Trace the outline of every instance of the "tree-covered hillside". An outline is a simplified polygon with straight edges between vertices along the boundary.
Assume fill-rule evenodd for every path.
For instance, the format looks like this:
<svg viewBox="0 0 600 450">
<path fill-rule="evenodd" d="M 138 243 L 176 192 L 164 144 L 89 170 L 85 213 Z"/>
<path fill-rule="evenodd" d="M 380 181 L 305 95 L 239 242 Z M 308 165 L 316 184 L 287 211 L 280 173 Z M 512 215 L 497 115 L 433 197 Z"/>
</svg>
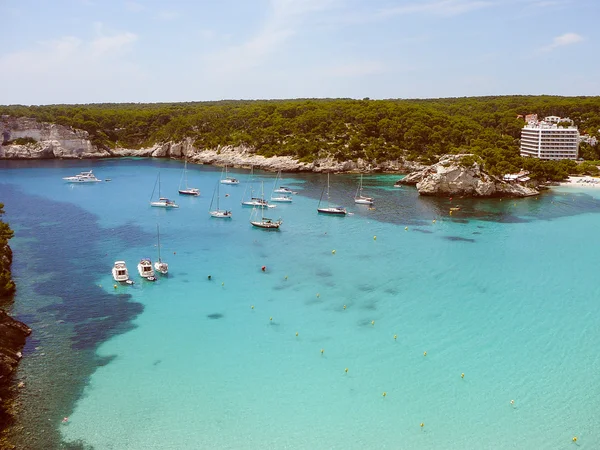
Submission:
<svg viewBox="0 0 600 450">
<path fill-rule="evenodd" d="M 526 114 L 535 113 L 541 117 L 555 115 L 572 118 L 582 133 L 598 136 L 600 127 L 600 97 L 509 96 L 420 100 L 316 99 L 236 101 L 160 104 L 112 104 L 25 106 L 0 106 L 0 114 L 34 117 L 42 121 L 59 123 L 88 131 L 94 144 L 107 148 L 121 147 L 136 148 L 170 140 L 193 139 L 197 148 L 213 148 L 219 145 L 249 145 L 265 156 L 290 155 L 306 161 L 329 155 L 341 160 L 361 158 L 372 161 L 394 160 L 401 157 L 428 163 L 447 153 L 471 152 L 481 157 L 488 171 L 499 174 L 526 168 L 541 178 L 558 179 L 570 172 L 598 170 L 591 164 L 578 165 L 573 162 L 544 162 L 533 159 L 525 160 L 519 156 L 518 143 Z M 600 147 L 583 146 L 580 153 L 586 160 L 600 160 Z"/>
</svg>

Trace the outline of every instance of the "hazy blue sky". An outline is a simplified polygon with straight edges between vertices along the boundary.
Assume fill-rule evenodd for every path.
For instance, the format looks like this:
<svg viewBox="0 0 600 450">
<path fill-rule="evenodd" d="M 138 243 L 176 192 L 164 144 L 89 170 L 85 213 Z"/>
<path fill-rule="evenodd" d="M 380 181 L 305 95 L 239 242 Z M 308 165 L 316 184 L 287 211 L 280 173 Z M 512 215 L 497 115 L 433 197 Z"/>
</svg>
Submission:
<svg viewBox="0 0 600 450">
<path fill-rule="evenodd" d="M 391 98 L 413 98 L 516 94 L 600 95 L 600 0 L 172 0 L 168 1 L 64 0 L 0 0 L 0 104 L 90 103 L 95 102 L 154 102 L 312 97 Z"/>
</svg>

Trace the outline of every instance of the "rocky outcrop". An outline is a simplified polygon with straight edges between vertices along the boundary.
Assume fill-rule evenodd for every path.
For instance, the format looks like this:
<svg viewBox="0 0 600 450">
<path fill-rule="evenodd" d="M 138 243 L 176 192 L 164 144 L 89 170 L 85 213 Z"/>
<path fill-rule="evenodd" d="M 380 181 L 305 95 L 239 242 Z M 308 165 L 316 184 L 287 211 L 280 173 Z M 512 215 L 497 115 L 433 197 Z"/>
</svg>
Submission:
<svg viewBox="0 0 600 450">
<path fill-rule="evenodd" d="M 290 156 L 280 156 L 266 157 L 256 154 L 256 150 L 250 146 L 220 146 L 208 149 L 200 149 L 195 147 L 191 138 L 183 141 L 158 143 L 146 148 L 132 149 L 119 147 L 112 149 L 99 149 L 92 144 L 86 131 L 49 123 L 42 123 L 30 118 L 15 118 L 3 115 L 0 119 L 0 134 L 3 144 L 0 148 L 0 159 L 100 158 L 113 157 L 145 157 L 187 159 L 193 163 L 248 168 L 252 166 L 256 168 L 271 171 L 298 172 L 390 172 L 403 173 L 423 167 L 419 164 L 403 160 L 385 161 L 377 163 L 362 160 L 352 161 L 338 161 L 330 157 L 319 158 L 311 162 L 302 162 Z M 18 138 L 28 138 L 31 143 L 19 143 Z"/>
<path fill-rule="evenodd" d="M 56 124 L 39 122 L 30 118 L 16 118 L 8 116 L 3 116 L 0 120 L 0 137 L 2 141 L 0 148 L 0 158 L 11 159 L 87 158 L 97 158 L 107 157 L 111 154 L 105 150 L 99 149 L 92 144 L 86 131 L 71 128 Z M 27 139 L 30 143 L 20 144 L 19 139 Z"/>
<path fill-rule="evenodd" d="M 473 162 L 473 155 L 461 155 L 447 155 L 441 158 L 439 162 L 419 171 L 411 173 L 395 184 L 415 185 L 420 195 L 441 196 L 493 197 L 525 197 L 540 194 L 536 189 L 514 182 L 506 182 L 485 172 L 478 162 Z M 465 159 L 470 161 L 465 165 Z"/>
<path fill-rule="evenodd" d="M 4 311 L 0 309 L 0 430 L 6 430 L 13 420 L 13 409 L 14 387 L 12 384 L 14 373 L 22 356 L 22 350 L 25 344 L 26 339 L 31 333 L 31 329 L 24 324 L 12 318 Z M 4 437 L 0 431 L 0 449 L 5 445 L 9 448 L 7 443 L 4 441 Z"/>
</svg>

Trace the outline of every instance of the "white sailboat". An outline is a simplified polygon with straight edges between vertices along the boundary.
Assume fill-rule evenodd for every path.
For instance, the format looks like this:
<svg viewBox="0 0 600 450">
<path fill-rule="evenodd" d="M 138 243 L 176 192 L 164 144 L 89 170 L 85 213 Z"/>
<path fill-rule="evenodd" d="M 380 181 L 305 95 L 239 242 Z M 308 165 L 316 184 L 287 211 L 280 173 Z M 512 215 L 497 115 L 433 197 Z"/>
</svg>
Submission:
<svg viewBox="0 0 600 450">
<path fill-rule="evenodd" d="M 292 203 L 292 198 L 289 194 L 293 192 L 287 188 L 283 187 L 277 188 L 277 182 L 281 176 L 281 171 L 278 171 L 275 179 L 273 191 L 270 201 L 274 202 L 287 203 Z M 277 193 L 280 195 L 273 195 Z"/>
<path fill-rule="evenodd" d="M 321 195 L 317 209 L 318 213 L 320 213 L 332 215 L 336 215 L 340 216 L 341 215 L 345 216 L 347 213 L 346 209 L 340 206 L 330 206 L 329 183 L 329 172 L 327 178 L 327 182 L 326 191 L 325 191 L 325 187 Z M 321 203 L 325 192 L 326 192 L 326 196 L 327 200 L 327 207 L 321 207 Z"/>
<path fill-rule="evenodd" d="M 152 193 L 150 204 L 152 207 L 175 208 L 179 207 L 174 201 L 169 199 L 165 197 L 161 197 L 160 190 L 160 171 Z M 158 200 L 152 201 L 157 184 L 158 184 Z"/>
<path fill-rule="evenodd" d="M 227 165 L 224 166 L 224 171 L 225 175 L 220 181 L 221 184 L 226 184 L 237 185 L 239 184 L 239 180 L 238 179 L 233 177 L 229 177 L 227 173 Z"/>
<path fill-rule="evenodd" d="M 282 222 L 281 218 L 275 220 L 265 217 L 263 213 L 264 213 L 263 208 L 259 206 L 254 206 L 251 214 L 250 221 L 251 225 L 255 227 L 270 230 L 278 230 Z M 261 183 L 261 195 L 261 199 L 264 200 L 264 190 L 262 187 L 264 187 L 264 183 Z M 258 215 L 260 210 L 260 216 Z"/>
<path fill-rule="evenodd" d="M 253 179 L 253 166 L 249 175 L 250 182 L 246 186 L 243 196 L 241 204 L 244 206 L 264 208 L 275 208 L 276 205 L 269 204 L 267 200 L 264 199 L 264 196 L 258 197 L 254 196 L 254 192 L 252 184 Z M 246 201 L 246 193 L 250 188 L 250 199 Z"/>
<path fill-rule="evenodd" d="M 220 195 L 219 191 L 220 183 L 217 183 L 215 188 L 209 209 L 209 213 L 211 217 L 220 218 L 226 218 L 231 219 L 232 215 L 231 211 L 227 210 L 221 210 L 219 205 L 220 199 Z M 215 193 L 216 195 L 216 209 L 213 209 L 213 203 L 215 199 Z"/>
<path fill-rule="evenodd" d="M 162 261 L 160 251 L 160 237 L 159 226 L 157 223 L 157 242 L 158 256 L 158 260 L 154 263 L 154 267 L 155 271 L 160 273 L 164 275 L 168 274 L 168 265 L 166 262 Z"/>
<path fill-rule="evenodd" d="M 193 188 L 188 186 L 187 175 L 187 158 L 185 161 L 184 168 L 178 191 L 180 195 L 184 195 L 199 196 L 201 191 L 197 188 Z M 183 189 L 182 187 L 182 183 L 185 182 Z"/>
<path fill-rule="evenodd" d="M 374 201 L 372 197 L 365 196 L 362 194 L 363 188 L 363 177 L 361 173 L 360 178 L 360 180 L 356 193 L 354 197 L 354 202 L 357 204 L 362 204 L 371 205 L 375 202 Z"/>
</svg>

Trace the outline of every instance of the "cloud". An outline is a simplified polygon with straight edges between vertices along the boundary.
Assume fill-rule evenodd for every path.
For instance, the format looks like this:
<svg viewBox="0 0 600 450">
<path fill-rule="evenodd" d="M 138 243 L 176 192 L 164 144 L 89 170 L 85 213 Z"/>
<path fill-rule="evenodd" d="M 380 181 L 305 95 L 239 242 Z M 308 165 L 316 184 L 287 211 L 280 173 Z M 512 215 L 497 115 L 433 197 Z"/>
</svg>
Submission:
<svg viewBox="0 0 600 450">
<path fill-rule="evenodd" d="M 64 36 L 56 39 L 39 42 L 32 48 L 0 55 L 0 67 L 11 67 L 11 70 L 0 71 L 0 85 L 14 87 L 3 92 L 3 101 L 12 102 L 38 104 L 44 103 L 87 102 L 95 98 L 105 89 L 104 95 L 114 95 L 111 90 L 117 85 L 132 84 L 135 89 L 135 83 L 144 78 L 144 74 L 130 59 L 130 52 L 138 38 L 133 32 L 120 32 L 106 33 L 101 31 L 101 24 L 96 24 L 96 36 L 88 40 L 73 36 Z"/>
<path fill-rule="evenodd" d="M 492 1 L 474 0 L 440 0 L 436 1 L 427 1 L 417 2 L 381 10 L 377 14 L 378 17 L 383 18 L 400 15 L 421 13 L 448 16 L 458 15 L 480 9 L 489 7 L 494 5 Z"/>
<path fill-rule="evenodd" d="M 584 40 L 582 36 L 575 33 L 565 33 L 565 34 L 558 36 L 554 38 L 552 43 L 542 48 L 542 51 L 548 52 L 560 47 L 561 47 L 578 43 Z"/>
<path fill-rule="evenodd" d="M 385 68 L 381 62 L 377 61 L 359 61 L 350 63 L 332 66 L 328 67 L 323 70 L 324 75 L 332 77 L 359 77 L 361 76 L 378 74 L 383 72 Z"/>
<path fill-rule="evenodd" d="M 269 13 L 261 28 L 245 41 L 227 47 L 206 57 L 206 61 L 218 75 L 247 70 L 262 65 L 266 59 L 282 48 L 290 39 L 304 29 L 304 25 L 312 18 L 337 4 L 339 0 L 271 0 Z"/>
</svg>

